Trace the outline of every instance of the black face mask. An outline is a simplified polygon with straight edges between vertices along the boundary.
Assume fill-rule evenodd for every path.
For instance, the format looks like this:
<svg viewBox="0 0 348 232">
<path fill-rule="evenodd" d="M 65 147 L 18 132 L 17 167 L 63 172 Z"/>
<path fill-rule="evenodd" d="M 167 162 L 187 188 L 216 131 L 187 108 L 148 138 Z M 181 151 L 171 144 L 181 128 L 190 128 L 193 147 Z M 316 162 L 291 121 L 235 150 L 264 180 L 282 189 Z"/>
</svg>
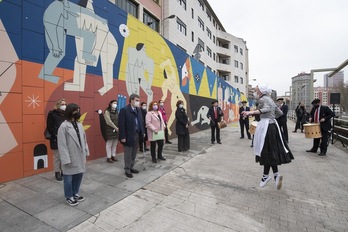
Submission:
<svg viewBox="0 0 348 232">
<path fill-rule="evenodd" d="M 80 112 L 76 112 L 78 113 L 74 113 L 72 116 L 75 120 L 75 121 L 79 120 L 81 116 Z"/>
</svg>

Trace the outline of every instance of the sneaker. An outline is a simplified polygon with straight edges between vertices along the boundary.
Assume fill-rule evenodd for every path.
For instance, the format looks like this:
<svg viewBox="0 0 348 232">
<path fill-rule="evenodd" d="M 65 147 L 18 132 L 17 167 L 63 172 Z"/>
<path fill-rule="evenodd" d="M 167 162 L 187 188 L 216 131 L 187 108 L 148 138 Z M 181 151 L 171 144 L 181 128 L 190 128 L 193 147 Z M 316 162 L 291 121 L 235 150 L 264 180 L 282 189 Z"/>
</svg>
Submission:
<svg viewBox="0 0 348 232">
<path fill-rule="evenodd" d="M 73 196 L 75 197 L 73 197 L 75 201 L 80 202 L 84 201 L 86 199 L 82 196 L 80 196 L 77 194 L 75 195 Z"/>
<path fill-rule="evenodd" d="M 282 184 L 283 176 L 279 175 L 275 176 L 277 177 L 274 177 L 276 184 L 277 191 L 278 190 L 280 190 L 282 186 Z"/>
<path fill-rule="evenodd" d="M 262 180 L 261 178 L 260 186 L 261 188 L 265 186 L 271 179 L 271 178 L 268 174 L 268 176 L 263 175 Z"/>
<path fill-rule="evenodd" d="M 73 198 L 67 198 L 66 203 L 67 201 L 67 204 L 71 205 L 69 206 L 74 206 L 78 205 L 78 201 Z"/>
</svg>

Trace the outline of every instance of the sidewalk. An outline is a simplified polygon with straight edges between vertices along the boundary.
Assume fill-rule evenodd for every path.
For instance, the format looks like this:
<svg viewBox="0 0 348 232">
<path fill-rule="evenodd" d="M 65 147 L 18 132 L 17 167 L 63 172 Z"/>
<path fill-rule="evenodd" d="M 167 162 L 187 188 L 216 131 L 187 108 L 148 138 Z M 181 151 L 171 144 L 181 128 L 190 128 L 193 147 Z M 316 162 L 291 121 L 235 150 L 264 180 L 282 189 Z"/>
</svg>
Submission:
<svg viewBox="0 0 348 232">
<path fill-rule="evenodd" d="M 81 194 L 87 198 L 76 207 L 69 207 L 64 200 L 62 183 L 54 180 L 52 172 L 10 182 L 0 185 L 0 231 L 70 231 L 74 232 L 87 231 L 204 231 L 348 231 L 348 187 L 347 150 L 338 146 L 330 144 L 326 157 L 320 157 L 315 154 L 304 152 L 312 146 L 312 140 L 304 138 L 304 133 L 290 133 L 295 124 L 289 120 L 288 124 L 290 141 L 289 145 L 295 157 L 293 163 L 278 167 L 284 177 L 283 188 L 277 191 L 273 179 L 262 190 L 258 187 L 263 167 L 256 163 L 250 147 L 250 140 L 240 139 L 239 128 L 236 123 L 221 131 L 222 144 L 210 145 L 210 129 L 191 135 L 191 151 L 184 153 L 178 153 L 176 139 L 172 145 L 166 145 L 164 153 L 168 160 L 156 164 L 152 163 L 149 154 L 143 159 L 142 154 L 138 154 L 137 168 L 142 171 L 131 179 L 124 177 L 123 162 L 112 164 L 105 163 L 105 158 L 88 162 L 88 169 L 81 187 Z"/>
</svg>

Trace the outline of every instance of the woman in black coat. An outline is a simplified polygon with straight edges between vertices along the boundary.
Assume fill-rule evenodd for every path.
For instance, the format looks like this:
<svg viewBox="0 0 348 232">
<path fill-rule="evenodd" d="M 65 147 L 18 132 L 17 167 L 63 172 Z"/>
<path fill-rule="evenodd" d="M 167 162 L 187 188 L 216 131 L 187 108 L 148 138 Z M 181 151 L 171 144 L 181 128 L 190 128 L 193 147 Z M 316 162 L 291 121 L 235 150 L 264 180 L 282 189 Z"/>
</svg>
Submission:
<svg viewBox="0 0 348 232">
<path fill-rule="evenodd" d="M 176 103 L 177 109 L 175 113 L 176 123 L 176 133 L 178 136 L 178 151 L 181 152 L 186 151 L 190 149 L 190 140 L 188 126 L 189 126 L 188 117 L 184 108 L 183 102 L 184 101 L 180 100 Z"/>
<path fill-rule="evenodd" d="M 65 99 L 59 99 L 55 105 L 54 109 L 48 113 L 47 122 L 47 129 L 51 136 L 50 139 L 50 147 L 53 151 L 54 158 L 54 165 L 55 177 L 58 181 L 62 181 L 62 174 L 60 156 L 58 150 L 57 138 L 58 130 L 60 126 L 65 120 L 64 115 L 65 109 L 67 104 Z"/>
</svg>

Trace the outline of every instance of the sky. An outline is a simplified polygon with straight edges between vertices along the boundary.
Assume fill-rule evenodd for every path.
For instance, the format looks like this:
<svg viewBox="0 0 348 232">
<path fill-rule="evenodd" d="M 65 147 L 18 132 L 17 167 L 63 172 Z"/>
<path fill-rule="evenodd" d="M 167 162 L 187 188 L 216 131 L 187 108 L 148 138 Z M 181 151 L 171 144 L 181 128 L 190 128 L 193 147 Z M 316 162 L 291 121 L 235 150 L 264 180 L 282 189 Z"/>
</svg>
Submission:
<svg viewBox="0 0 348 232">
<path fill-rule="evenodd" d="M 251 85 L 266 84 L 276 91 L 279 96 L 289 91 L 291 84 L 291 78 L 302 72 L 309 73 L 312 69 L 335 68 L 348 59 L 348 5 L 347 0 L 207 0 L 228 34 L 245 39 L 249 53 L 249 77 Z M 323 86 L 323 76 L 329 72 L 314 73 L 314 79 L 318 79 L 313 86 Z M 348 66 L 343 70 L 345 75 L 345 82 L 348 82 Z"/>
</svg>

